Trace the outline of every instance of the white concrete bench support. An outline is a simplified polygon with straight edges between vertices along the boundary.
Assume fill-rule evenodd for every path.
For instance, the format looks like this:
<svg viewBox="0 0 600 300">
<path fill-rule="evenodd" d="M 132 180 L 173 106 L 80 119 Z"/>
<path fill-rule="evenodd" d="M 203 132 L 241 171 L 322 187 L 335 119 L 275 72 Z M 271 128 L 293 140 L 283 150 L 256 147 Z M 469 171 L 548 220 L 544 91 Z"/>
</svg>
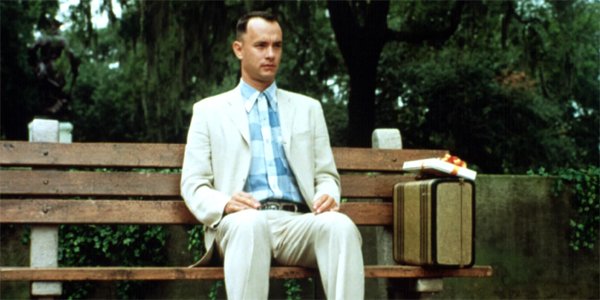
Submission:
<svg viewBox="0 0 600 300">
<path fill-rule="evenodd" d="M 35 267 L 58 267 L 58 226 L 32 226 L 30 240 L 30 266 Z M 49 142 L 72 143 L 72 125 L 69 123 L 61 123 L 56 120 L 38 119 L 34 119 L 29 125 L 29 142 Z M 62 283 L 58 282 L 32 282 L 31 287 L 31 297 L 40 298 L 58 296 L 62 295 Z"/>
<path fill-rule="evenodd" d="M 388 287 L 387 293 L 389 299 L 403 298 L 407 293 L 412 294 L 418 293 L 420 297 L 425 298 L 432 293 L 442 292 L 443 288 L 443 279 L 438 278 L 432 279 L 421 279 L 411 280 L 402 284 L 398 285 L 398 279 L 390 279 L 388 284 L 384 285 Z M 379 149 L 402 149 L 402 140 L 400 131 L 395 128 L 383 128 L 374 130 L 372 134 L 372 148 Z M 392 251 L 393 247 L 392 235 L 393 233 L 391 228 L 381 228 L 376 228 L 377 243 L 377 264 L 394 264 Z M 400 286 L 401 288 L 395 290 L 394 286 Z M 408 291 L 402 290 L 407 288 Z"/>
</svg>

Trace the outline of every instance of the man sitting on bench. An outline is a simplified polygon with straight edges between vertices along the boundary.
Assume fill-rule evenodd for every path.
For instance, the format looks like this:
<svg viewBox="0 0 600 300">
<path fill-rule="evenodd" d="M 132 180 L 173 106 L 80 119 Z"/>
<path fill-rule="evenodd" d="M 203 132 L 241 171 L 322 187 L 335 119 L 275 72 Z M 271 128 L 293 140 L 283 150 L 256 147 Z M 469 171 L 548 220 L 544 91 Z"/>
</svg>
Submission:
<svg viewBox="0 0 600 300">
<path fill-rule="evenodd" d="M 202 100 L 195 104 L 186 146 L 181 179 L 181 192 L 187 206 L 197 219 L 205 225 L 205 244 L 208 251 L 200 263 L 208 262 L 215 248 L 223 259 L 226 290 L 229 299 L 267 299 L 271 258 L 279 264 L 318 267 L 327 299 L 362 299 L 364 295 L 364 272 L 360 234 L 355 224 L 345 215 L 338 212 L 340 200 L 340 180 L 334 161 L 322 108 L 317 100 L 277 88 L 275 78 L 281 58 L 283 44 L 281 27 L 275 17 L 267 12 L 252 12 L 241 17 L 237 24 L 237 36 L 232 46 L 234 54 L 240 60 L 242 77 L 238 86 L 233 90 Z"/>
</svg>

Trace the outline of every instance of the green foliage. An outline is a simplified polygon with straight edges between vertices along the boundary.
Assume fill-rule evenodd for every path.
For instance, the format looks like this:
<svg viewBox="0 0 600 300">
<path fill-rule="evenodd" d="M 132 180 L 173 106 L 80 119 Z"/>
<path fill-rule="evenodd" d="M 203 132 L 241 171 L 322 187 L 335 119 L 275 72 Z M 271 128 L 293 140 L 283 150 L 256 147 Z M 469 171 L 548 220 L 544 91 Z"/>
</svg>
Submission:
<svg viewBox="0 0 600 300">
<path fill-rule="evenodd" d="M 188 237 L 188 244 L 187 248 L 191 253 L 194 260 L 195 261 L 199 260 L 206 251 L 204 248 L 204 228 L 200 225 L 197 225 L 188 230 L 187 229 Z"/>
<path fill-rule="evenodd" d="M 145 138 L 143 118 L 138 114 L 133 112 L 141 110 L 141 99 L 138 92 L 142 87 L 140 82 L 131 81 L 130 79 L 135 73 L 139 74 L 141 71 L 141 60 L 133 54 L 129 59 L 140 62 L 137 64 L 132 62 L 120 68 L 110 69 L 108 63 L 86 64 L 80 67 L 80 75 L 77 86 L 74 92 L 74 100 L 72 104 L 74 129 L 74 134 L 80 141 L 95 141 L 99 140 L 114 141 L 139 141 Z"/>
<path fill-rule="evenodd" d="M 26 226 L 21 237 L 21 243 L 24 245 L 29 245 L 31 240 L 31 228 L 30 226 Z"/>
<path fill-rule="evenodd" d="M 389 104 L 390 109 L 381 112 L 392 124 L 396 122 L 402 130 L 408 148 L 437 148 L 448 149 L 471 163 L 481 171 L 493 173 L 520 172 L 541 165 L 552 165 L 557 161 L 570 162 L 576 159 L 568 150 L 573 147 L 570 140 L 560 132 L 561 111 L 557 104 L 545 101 L 535 94 L 528 85 L 531 80 L 517 71 L 505 75 L 497 62 L 505 58 L 491 54 L 468 54 L 450 49 L 405 63 L 402 71 L 393 73 L 381 70 L 386 76 L 396 78 L 391 82 L 382 82 L 382 96 L 397 99 L 397 103 Z M 528 153 L 527 149 L 546 149 L 538 152 Z M 396 61 L 393 56 L 388 56 L 389 60 Z"/>
<path fill-rule="evenodd" d="M 573 215 L 569 222 L 570 228 L 569 235 L 570 233 L 569 245 L 571 249 L 575 251 L 584 250 L 594 250 L 597 241 L 600 225 L 600 198 L 598 194 L 600 190 L 600 167 L 591 165 L 586 168 L 578 169 L 569 168 L 559 169 L 553 172 L 548 172 L 545 168 L 541 168 L 534 172 L 530 170 L 528 173 L 532 175 L 553 176 L 557 178 L 554 191 L 557 196 L 565 190 L 565 186 L 571 193 L 571 204 L 573 211 Z"/>
<path fill-rule="evenodd" d="M 600 163 L 597 155 L 599 130 L 597 33 L 600 29 L 600 5 L 593 1 L 576 0 L 559 2 L 501 1 L 467 2 L 464 7 L 459 28 L 447 42 L 402 43 L 387 41 L 379 62 L 376 96 L 376 127 L 398 127 L 402 131 L 405 146 L 415 148 L 447 147 L 485 173 L 519 173 L 542 166 L 579 168 L 589 163 Z M 324 2 L 233 1 L 220 2 L 158 1 L 120 1 L 123 17 L 111 19 L 108 28 L 93 28 L 90 2 L 84 1 L 70 7 L 70 27 L 63 32 L 71 49 L 82 61 L 78 81 L 74 88 L 70 117 L 75 129 L 74 136 L 78 141 L 127 141 L 184 142 L 193 102 L 235 86 L 239 78 L 238 60 L 231 54 L 230 44 L 236 19 L 246 10 L 268 8 L 278 14 L 284 31 L 285 49 L 278 81 L 281 88 L 297 91 L 322 100 L 333 145 L 344 146 L 347 142 L 347 101 L 352 88 L 330 25 L 329 15 Z M 26 125 L 40 105 L 33 76 L 27 62 L 27 44 L 34 40 L 32 31 L 44 32 L 44 20 L 57 14 L 57 1 L 2 1 L 2 8 L 2 137 L 25 139 Z M 447 15 L 453 1 L 391 1 L 387 21 L 389 29 L 408 32 L 422 28 L 443 29 L 447 24 Z M 104 1 L 103 10 L 110 12 L 109 1 Z"/>
<path fill-rule="evenodd" d="M 346 145 L 347 136 L 346 131 L 346 126 L 348 119 L 347 111 L 344 103 L 335 100 L 333 101 L 327 101 L 322 104 L 326 121 L 328 128 L 331 144 L 333 146 L 340 147 Z"/>
<path fill-rule="evenodd" d="M 340 103 L 347 97 L 347 88 L 340 86 L 340 91 L 334 92 L 334 85 L 346 85 L 349 79 L 344 73 L 343 62 L 340 54 L 335 44 L 331 42 L 333 34 L 325 8 L 326 2 L 316 2 L 300 1 L 292 5 L 280 2 L 274 9 L 278 13 L 284 35 L 284 52 L 278 78 L 278 85 L 282 88 L 301 93 L 329 102 Z"/>
<path fill-rule="evenodd" d="M 596 244 L 598 236 L 598 230 L 600 226 L 600 197 L 597 195 L 600 190 L 600 167 L 596 166 L 590 166 L 586 169 L 564 169 L 557 172 L 558 179 L 556 188 L 558 192 L 562 191 L 564 185 L 568 185 L 573 192 L 572 201 L 572 206 L 575 211 L 575 215 L 570 221 L 571 230 L 570 247 L 576 251 L 583 249 L 593 250 Z"/>
<path fill-rule="evenodd" d="M 214 282 L 209 291 L 208 297 L 210 300 L 214 300 L 218 299 L 218 294 L 220 289 L 221 290 L 222 289 L 224 285 L 224 281 L 220 280 L 215 282 Z"/>
<path fill-rule="evenodd" d="M 300 300 L 301 298 L 301 292 L 302 290 L 300 284 L 297 279 L 286 279 L 284 283 L 284 287 L 286 288 L 286 294 L 287 300 Z"/>
<path fill-rule="evenodd" d="M 76 226 L 66 225 L 61 225 L 59 231 L 59 250 L 58 257 L 60 266 L 137 266 L 141 265 L 159 266 L 164 264 L 166 260 L 166 250 L 165 245 L 168 235 L 164 227 L 160 226 L 118 225 L 113 226 L 103 225 Z M 118 282 L 117 296 L 122 299 L 143 297 L 143 286 L 148 283 L 133 282 Z M 93 288 L 92 284 L 85 282 L 65 283 L 64 294 L 71 299 L 77 299 L 89 297 Z"/>
<path fill-rule="evenodd" d="M 344 129 L 345 121 L 344 89 L 338 89 L 348 78 L 339 72 L 340 58 L 335 44 L 330 41 L 331 32 L 322 2 L 299 2 L 289 6 L 284 3 L 246 3 L 242 1 L 206 2 L 202 6 L 199 2 L 161 1 L 155 2 L 121 2 L 123 16 L 107 27 L 89 32 L 87 7 L 82 3 L 71 7 L 71 21 L 75 23 L 66 34 L 74 51 L 83 61 L 71 106 L 76 138 L 81 141 L 131 141 L 180 142 L 184 141 L 193 103 L 203 98 L 233 88 L 239 81 L 239 61 L 231 54 L 230 43 L 234 37 L 233 24 L 246 8 L 257 9 L 269 7 L 278 13 L 286 34 L 286 56 L 282 63 L 278 84 L 282 88 L 304 93 L 329 102 L 333 131 L 332 136 L 337 144 L 344 143 L 343 136 L 336 131 Z M 314 43 L 314 48 L 305 46 Z"/>
<path fill-rule="evenodd" d="M 598 164 L 598 85 L 598 71 L 591 69 L 590 64 L 597 66 L 597 48 L 592 40 L 599 30 L 598 21 L 591 25 L 590 20 L 600 18 L 599 5 L 581 1 L 564 2 L 559 11 L 556 6 L 537 3 L 489 2 L 470 2 L 465 6 L 461 26 L 446 44 L 406 44 L 388 43 L 382 54 L 378 72 L 379 78 L 377 91 L 378 115 L 377 127 L 397 127 L 401 129 L 406 148 L 445 148 L 460 156 L 481 172 L 490 173 L 522 173 L 529 169 L 545 166 L 551 169 L 566 167 L 580 168 L 590 164 Z M 433 15 L 446 4 L 427 5 L 416 2 L 392 2 L 390 10 L 394 14 L 390 24 L 423 23 L 422 18 Z M 570 43 L 565 43 L 559 36 L 569 36 Z M 581 93 L 580 88 L 586 89 L 587 93 Z M 572 9 L 577 14 L 566 13 Z M 590 95 L 596 100 L 589 102 Z"/>
<path fill-rule="evenodd" d="M 599 123 L 598 102 L 600 95 L 598 69 L 598 32 L 600 32 L 600 4 L 596 1 L 548 1 L 545 6 L 540 6 L 530 9 L 531 16 L 542 20 L 530 26 L 528 35 L 537 43 L 530 46 L 531 50 L 526 60 L 532 71 L 538 74 L 537 78 L 540 88 L 540 92 L 548 102 L 559 103 L 562 113 L 561 127 L 564 134 L 570 138 L 574 147 L 570 148 L 578 160 L 579 164 L 565 164 L 561 167 L 583 168 L 588 164 L 600 165 L 598 150 Z"/>
</svg>

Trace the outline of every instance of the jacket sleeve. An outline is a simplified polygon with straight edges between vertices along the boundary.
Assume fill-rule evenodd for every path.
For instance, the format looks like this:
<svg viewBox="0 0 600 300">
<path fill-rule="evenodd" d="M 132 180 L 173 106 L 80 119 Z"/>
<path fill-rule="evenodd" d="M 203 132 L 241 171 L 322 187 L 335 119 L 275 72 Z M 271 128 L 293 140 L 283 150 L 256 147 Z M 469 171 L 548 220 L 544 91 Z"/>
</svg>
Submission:
<svg viewBox="0 0 600 300">
<path fill-rule="evenodd" d="M 313 198 L 313 202 L 320 197 L 325 194 L 332 196 L 339 205 L 341 196 L 340 177 L 336 167 L 332 151 L 327 127 L 322 108 L 320 102 L 315 101 L 317 104 L 313 110 L 314 142 L 314 154 L 315 194 Z"/>
<path fill-rule="evenodd" d="M 211 163 L 211 142 L 209 125 L 211 117 L 210 107 L 201 101 L 194 105 L 193 115 L 188 133 L 184 156 L 180 186 L 181 190 L 181 194 L 188 208 L 191 212 L 199 221 L 205 225 L 213 228 L 217 226 L 223 216 L 225 206 L 231 197 L 214 189 L 214 180 L 213 171 Z"/>
</svg>

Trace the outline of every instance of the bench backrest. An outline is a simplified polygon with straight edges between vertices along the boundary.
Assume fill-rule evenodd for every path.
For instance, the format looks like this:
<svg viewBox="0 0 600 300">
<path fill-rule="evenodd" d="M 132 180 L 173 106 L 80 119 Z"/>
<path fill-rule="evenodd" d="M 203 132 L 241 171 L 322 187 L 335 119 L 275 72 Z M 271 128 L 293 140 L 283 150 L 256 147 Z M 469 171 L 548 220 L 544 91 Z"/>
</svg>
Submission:
<svg viewBox="0 0 600 300">
<path fill-rule="evenodd" d="M 198 223 L 188 211 L 180 197 L 179 184 L 184 144 L 120 143 L 76 143 L 70 144 L 48 143 L 33 143 L 17 141 L 1 141 L 0 154 L 0 223 L 55 224 L 193 224 Z M 359 225 L 386 225 L 392 223 L 390 203 L 362 202 L 358 199 L 390 199 L 392 195 L 392 186 L 399 181 L 414 180 L 414 175 L 400 173 L 403 161 L 444 156 L 446 150 L 387 150 L 364 148 L 334 148 L 334 157 L 342 178 L 342 197 L 350 201 L 342 206 L 342 211 L 346 213 Z M 77 199 L 85 199 L 94 201 L 73 201 Z"/>
</svg>

